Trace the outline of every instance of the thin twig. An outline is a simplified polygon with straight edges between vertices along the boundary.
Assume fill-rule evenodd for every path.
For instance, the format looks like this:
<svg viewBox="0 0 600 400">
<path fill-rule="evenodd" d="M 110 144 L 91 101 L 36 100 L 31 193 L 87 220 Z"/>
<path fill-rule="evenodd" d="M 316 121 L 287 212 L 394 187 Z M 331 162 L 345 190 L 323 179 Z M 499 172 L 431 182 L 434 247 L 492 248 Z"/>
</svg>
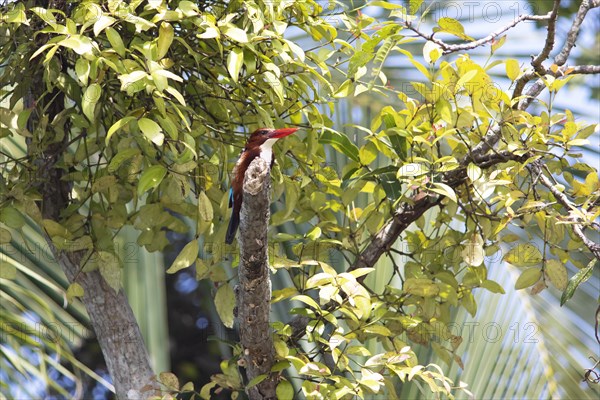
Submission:
<svg viewBox="0 0 600 400">
<path fill-rule="evenodd" d="M 561 51 L 554 59 L 554 64 L 561 66 L 565 64 L 574 46 L 580 31 L 582 23 L 590 9 L 600 6 L 600 0 L 583 0 L 571 27 L 568 32 L 567 39 Z M 526 73 L 517 80 L 515 88 L 512 98 L 514 99 L 521 96 L 525 86 L 529 82 L 537 76 L 541 76 L 549 73 L 541 64 L 542 60 L 540 56 L 544 53 L 543 49 L 539 56 L 532 61 L 533 70 Z M 518 103 L 518 108 L 522 110 L 528 107 L 535 97 L 539 95 L 546 85 L 539 78 L 536 82 L 528 91 L 525 99 Z M 547 37 L 545 48 L 549 41 Z M 549 35 L 551 32 L 549 22 Z M 538 64 L 538 57 L 541 61 Z"/>
<path fill-rule="evenodd" d="M 444 55 L 460 51 L 471 50 L 492 41 L 507 31 L 524 21 L 538 21 L 547 20 L 551 17 L 551 13 L 544 15 L 521 15 L 509 24 L 481 39 L 463 44 L 450 44 L 438 39 L 434 38 L 435 33 L 428 35 L 415 28 L 409 21 L 404 22 L 404 26 L 426 40 L 431 41 L 439 45 L 442 49 Z"/>
<path fill-rule="evenodd" d="M 561 0 L 555 0 L 553 8 L 550 14 L 547 31 L 546 41 L 544 47 L 540 53 L 532 60 L 531 64 L 536 72 L 542 68 L 542 62 L 549 58 L 550 53 L 554 47 L 555 41 L 556 23 L 558 15 L 558 12 Z"/>
<path fill-rule="evenodd" d="M 547 188 L 554 196 L 558 202 L 560 204 L 568 210 L 576 211 L 584 214 L 584 212 L 571 203 L 571 202 L 564 193 L 560 192 L 556 186 L 550 181 L 550 179 L 543 174 L 541 160 L 537 160 L 532 163 L 528 167 L 532 175 L 534 175 L 538 178 L 540 183 Z M 585 246 L 589 249 L 596 258 L 600 261 L 600 245 L 587 237 L 583 231 L 584 227 L 581 223 L 574 222 L 570 224 L 576 236 L 580 238 Z"/>
<path fill-rule="evenodd" d="M 583 0 L 578 11 L 575 16 L 573 23 L 568 33 L 566 42 L 560 53 L 556 56 L 554 61 L 557 65 L 561 66 L 565 64 L 572 50 L 575 45 L 583 22 L 589 10 L 600 6 L 600 0 L 591 1 L 589 0 Z"/>
</svg>

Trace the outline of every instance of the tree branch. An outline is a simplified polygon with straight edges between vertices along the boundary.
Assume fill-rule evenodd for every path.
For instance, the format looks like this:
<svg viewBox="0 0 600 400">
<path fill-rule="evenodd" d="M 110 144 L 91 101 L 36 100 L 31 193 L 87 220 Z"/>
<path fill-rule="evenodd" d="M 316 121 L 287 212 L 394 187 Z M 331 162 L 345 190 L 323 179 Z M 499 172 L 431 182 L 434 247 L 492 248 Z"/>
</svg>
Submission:
<svg viewBox="0 0 600 400">
<path fill-rule="evenodd" d="M 554 59 L 555 64 L 561 66 L 565 64 L 575 44 L 581 28 L 581 26 L 589 10 L 600 6 L 600 0 L 591 1 L 589 0 L 582 0 L 580 7 L 576 14 L 572 25 L 567 35 L 567 40 L 560 53 Z"/>
<path fill-rule="evenodd" d="M 528 166 L 528 167 L 533 178 L 534 177 L 553 194 L 559 204 L 560 204 L 567 210 L 577 211 L 579 213 L 585 213 L 572 204 L 565 194 L 559 191 L 550 180 L 549 178 L 544 175 L 542 170 L 543 168 L 540 160 L 536 160 Z M 584 225 L 574 222 L 570 224 L 576 236 L 580 238 L 585 246 L 591 251 L 595 258 L 600 259 L 600 245 L 596 243 L 587 237 L 584 232 Z"/>
<path fill-rule="evenodd" d="M 553 10 L 551 11 L 547 30 L 548 32 L 544 47 L 536 57 L 532 59 L 531 63 L 533 70 L 524 74 L 516 80 L 512 98 L 515 98 L 521 96 L 526 84 L 533 79 L 536 75 L 540 76 L 545 74 L 545 69 L 542 64 L 549 57 L 550 53 L 554 47 L 555 41 L 556 22 L 558 15 L 558 9 L 560 4 L 560 0 L 555 0 L 554 3 Z"/>
<path fill-rule="evenodd" d="M 514 21 L 498 30 L 483 38 L 469 43 L 461 44 L 449 44 L 441 40 L 434 37 L 435 33 L 428 35 L 415 28 L 409 21 L 404 21 L 404 26 L 426 40 L 431 41 L 439 45 L 442 48 L 444 56 L 445 55 L 460 51 L 471 50 L 492 41 L 507 31 L 524 21 L 545 20 L 549 19 L 552 13 L 540 16 L 534 15 L 521 15 L 514 20 Z"/>
<path fill-rule="evenodd" d="M 549 56 L 554 47 L 555 41 L 556 23 L 558 15 L 558 12 L 561 0 L 554 0 L 553 10 L 550 12 L 550 16 L 547 29 L 548 33 L 546 39 L 544 47 L 537 57 L 533 59 L 531 64 L 537 73 L 542 68 L 542 64 Z"/>
<path fill-rule="evenodd" d="M 363 250 L 354 264 L 349 269 L 349 271 L 361 268 L 373 267 L 383 253 L 389 250 L 403 231 L 411 224 L 419 218 L 428 210 L 439 204 L 444 197 L 439 197 L 432 201 L 429 196 L 417 201 L 413 204 L 404 203 L 399 209 L 394 212 L 393 217 L 372 239 L 367 247 Z M 365 276 L 362 276 L 356 279 L 361 283 Z"/>
<path fill-rule="evenodd" d="M 600 74 L 600 65 L 579 65 L 581 66 L 568 67 L 564 66 L 560 68 L 555 72 L 547 69 L 545 75 L 550 75 L 556 77 L 561 77 L 568 73 L 568 75 L 583 74 L 581 75 Z M 518 104 L 518 110 L 526 110 L 533 101 L 546 87 L 543 80 L 540 78 L 530 87 L 522 100 Z M 532 76 L 536 74 L 532 74 Z"/>
<path fill-rule="evenodd" d="M 267 375 L 266 379 L 246 390 L 250 400 L 276 399 L 277 375 L 270 372 L 274 362 L 274 347 L 269 321 L 271 293 L 271 284 L 268 265 L 268 249 L 267 232 L 269 220 L 270 190 L 270 167 L 262 158 L 257 157 L 250 165 L 246 172 L 243 189 L 243 200 L 240 217 L 239 235 L 238 239 L 240 247 L 239 284 L 236 290 L 237 300 L 237 315 L 247 377 L 251 380 L 261 375 Z"/>
<path fill-rule="evenodd" d="M 567 68 L 567 70 L 569 75 L 578 74 L 583 74 L 581 75 L 590 74 L 599 74 L 600 72 L 600 65 L 580 65 L 576 66 Z M 554 76 L 558 76 L 558 70 L 557 72 Z"/>
<path fill-rule="evenodd" d="M 561 66 L 565 64 L 576 42 L 582 24 L 589 10 L 600 6 L 600 0 L 583 0 L 568 33 L 566 41 L 561 51 L 554 59 L 554 64 Z M 532 61 L 533 70 L 526 73 L 517 80 L 515 88 L 512 98 L 514 99 L 521 96 L 526 84 L 536 77 L 549 73 L 541 64 L 542 59 L 539 56 Z M 545 86 L 539 78 L 534 85 L 529 89 L 525 99 L 519 103 L 519 109 L 523 110 L 528 107 L 536 96 L 543 90 Z M 546 45 L 550 42 L 547 36 Z M 539 65 L 537 61 L 538 57 L 540 60 Z M 549 25 L 549 36 L 551 34 Z M 544 49 L 540 54 L 541 56 L 544 52 Z M 583 69 L 583 71 L 588 71 L 588 69 Z M 580 72 L 585 74 L 586 72 Z"/>
<path fill-rule="evenodd" d="M 375 235 L 368 245 L 361 253 L 357 260 L 348 270 L 351 271 L 360 268 L 373 267 L 383 253 L 390 250 L 391 247 L 405 229 L 419 218 L 428 210 L 440 204 L 444 197 L 442 196 L 438 197 L 434 200 L 427 196 L 412 204 L 404 203 L 400 207 L 394 214 L 392 219 Z M 493 146 L 492 142 L 481 142 L 472 152 L 461 161 L 461 167 L 457 169 L 444 174 L 443 182 L 454 188 L 460 186 L 465 180 L 467 175 L 466 170 L 467 165 L 472 162 L 483 168 L 488 168 L 494 165 L 511 160 L 515 160 L 522 161 L 528 158 L 528 154 L 518 156 L 508 151 L 497 152 L 490 154 L 483 154 L 486 147 Z M 361 283 L 365 276 L 356 279 Z"/>
</svg>

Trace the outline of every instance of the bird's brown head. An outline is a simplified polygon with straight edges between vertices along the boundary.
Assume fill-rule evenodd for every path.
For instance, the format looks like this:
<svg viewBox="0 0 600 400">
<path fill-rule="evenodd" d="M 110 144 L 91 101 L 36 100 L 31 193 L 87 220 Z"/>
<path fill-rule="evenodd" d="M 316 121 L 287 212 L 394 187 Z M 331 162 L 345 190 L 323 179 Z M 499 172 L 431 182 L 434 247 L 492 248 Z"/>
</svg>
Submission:
<svg viewBox="0 0 600 400">
<path fill-rule="evenodd" d="M 260 146 L 268 140 L 271 139 L 279 139 L 292 134 L 300 128 L 282 128 L 278 129 L 264 128 L 259 128 L 250 135 L 247 146 L 248 147 Z"/>
</svg>

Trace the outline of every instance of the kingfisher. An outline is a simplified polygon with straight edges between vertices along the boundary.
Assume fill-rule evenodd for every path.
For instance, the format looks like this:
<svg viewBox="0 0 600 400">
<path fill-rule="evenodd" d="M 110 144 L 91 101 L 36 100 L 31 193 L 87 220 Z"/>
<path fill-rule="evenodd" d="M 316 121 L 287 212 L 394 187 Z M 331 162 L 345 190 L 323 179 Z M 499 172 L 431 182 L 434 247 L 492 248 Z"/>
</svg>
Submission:
<svg viewBox="0 0 600 400">
<path fill-rule="evenodd" d="M 283 128 L 277 129 L 263 128 L 259 128 L 251 134 L 234 168 L 229 200 L 229 207 L 233 208 L 231 218 L 227 230 L 225 242 L 230 245 L 235 237 L 240 220 L 240 214 L 243 198 L 243 183 L 246 172 L 251 163 L 256 157 L 260 157 L 272 167 L 274 163 L 274 156 L 272 148 L 275 142 L 279 139 L 292 134 L 298 130 L 298 128 Z"/>
</svg>

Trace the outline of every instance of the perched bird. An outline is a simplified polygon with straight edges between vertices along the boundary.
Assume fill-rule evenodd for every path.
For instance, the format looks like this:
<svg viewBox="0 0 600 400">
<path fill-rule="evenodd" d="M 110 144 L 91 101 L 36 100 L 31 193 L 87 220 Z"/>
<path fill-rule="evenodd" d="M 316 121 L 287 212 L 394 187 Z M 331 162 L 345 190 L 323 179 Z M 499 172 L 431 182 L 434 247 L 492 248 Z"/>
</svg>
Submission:
<svg viewBox="0 0 600 400">
<path fill-rule="evenodd" d="M 231 217 L 227 231 L 225 242 L 230 245 L 235 237 L 240 220 L 240 214 L 243 198 L 243 185 L 245 174 L 250 164 L 256 157 L 260 157 L 268 163 L 272 168 L 274 161 L 274 156 L 272 147 L 277 140 L 296 132 L 299 128 L 284 128 L 278 129 L 260 128 L 253 132 L 250 136 L 233 171 L 233 175 L 232 186 L 230 192 L 229 207 L 233 208 Z"/>
</svg>

